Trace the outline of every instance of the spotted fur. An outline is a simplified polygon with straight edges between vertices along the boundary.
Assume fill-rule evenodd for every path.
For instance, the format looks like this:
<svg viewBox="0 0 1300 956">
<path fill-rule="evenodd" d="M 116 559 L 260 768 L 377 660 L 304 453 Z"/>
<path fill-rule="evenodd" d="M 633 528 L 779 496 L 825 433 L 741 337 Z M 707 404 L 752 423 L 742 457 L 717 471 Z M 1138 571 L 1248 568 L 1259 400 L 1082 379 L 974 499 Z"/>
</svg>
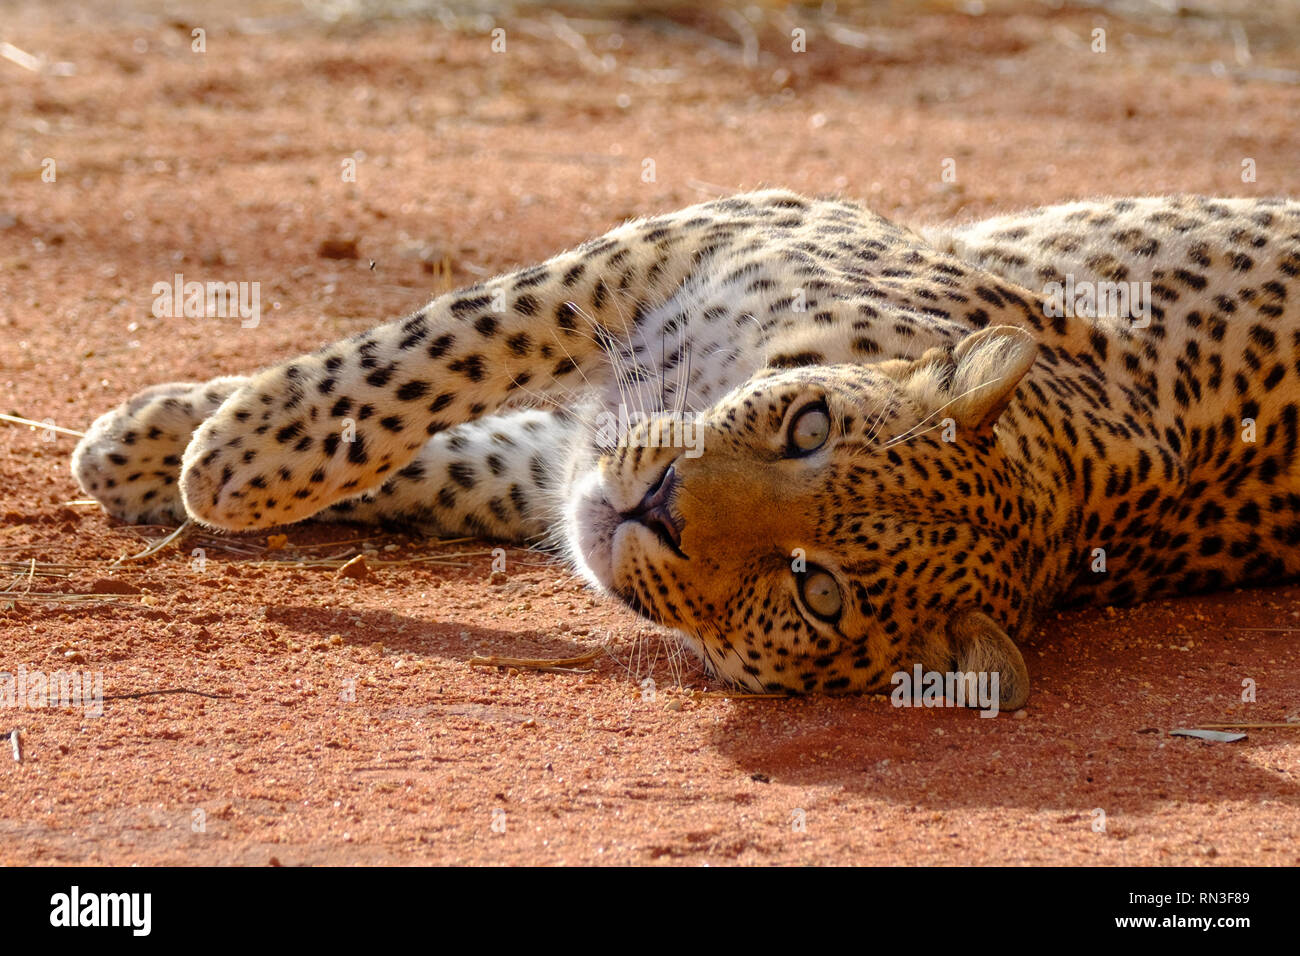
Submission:
<svg viewBox="0 0 1300 956">
<path fill-rule="evenodd" d="M 883 689 L 899 669 L 998 670 L 1004 706 L 1019 706 L 1029 693 L 1024 662 L 1014 642 L 1046 607 L 1068 602 L 1129 603 L 1155 595 L 1280 580 L 1300 573 L 1300 202 L 1186 197 L 1077 202 L 966 225 L 909 231 L 852 204 L 768 190 L 630 223 L 551 260 L 439 298 L 415 314 L 245 378 L 153 388 L 97 421 L 73 457 L 77 480 L 114 515 L 134 522 L 184 517 L 227 530 L 269 527 L 310 517 L 428 524 L 446 532 L 557 542 L 580 573 L 642 614 L 676 628 L 717 674 L 751 689 L 802 692 Z M 1055 315 L 1047 289 L 1064 282 L 1148 282 L 1149 319 Z M 701 454 L 648 441 L 652 427 L 690 415 Z M 612 438 L 603 427 L 623 409 L 631 426 Z"/>
</svg>

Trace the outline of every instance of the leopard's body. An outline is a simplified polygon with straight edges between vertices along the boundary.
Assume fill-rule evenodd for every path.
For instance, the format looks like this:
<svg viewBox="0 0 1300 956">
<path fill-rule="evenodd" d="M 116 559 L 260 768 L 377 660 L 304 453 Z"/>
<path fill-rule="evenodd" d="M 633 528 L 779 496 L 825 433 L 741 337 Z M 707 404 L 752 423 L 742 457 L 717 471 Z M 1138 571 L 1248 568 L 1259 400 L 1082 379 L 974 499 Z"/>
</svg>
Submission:
<svg viewBox="0 0 1300 956">
<path fill-rule="evenodd" d="M 679 630 L 717 674 L 754 689 L 806 692 L 882 689 L 898 669 L 998 670 L 1004 705 L 1024 701 L 1028 679 L 1014 641 L 1044 608 L 1065 601 L 1128 603 L 1151 596 L 1300 575 L 1300 203 L 1283 200 L 1152 198 L 1073 203 L 967 225 L 911 232 L 852 204 L 768 190 L 627 224 L 548 261 L 439 298 L 415 314 L 243 379 L 161 387 L 98 419 L 73 458 L 78 481 L 114 515 L 131 521 L 193 519 L 224 530 L 264 528 L 309 517 L 425 524 L 447 533 L 558 543 L 585 577 L 642 613 Z M 1142 317 L 1056 316 L 1050 289 L 1133 282 Z M 693 423 L 689 446 L 636 419 Z"/>
</svg>

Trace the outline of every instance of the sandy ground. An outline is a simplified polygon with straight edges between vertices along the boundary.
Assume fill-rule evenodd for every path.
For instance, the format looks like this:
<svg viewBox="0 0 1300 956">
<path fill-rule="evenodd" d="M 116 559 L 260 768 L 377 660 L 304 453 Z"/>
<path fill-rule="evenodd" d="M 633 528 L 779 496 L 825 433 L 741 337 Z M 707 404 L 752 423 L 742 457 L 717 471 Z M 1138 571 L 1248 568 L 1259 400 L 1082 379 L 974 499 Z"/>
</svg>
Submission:
<svg viewBox="0 0 1300 956">
<path fill-rule="evenodd" d="M 176 689 L 200 691 L 107 700 L 98 718 L 72 709 L 0 709 L 0 863 L 459 863 L 1300 864 L 1300 729 L 1254 729 L 1237 744 L 1168 737 L 1169 729 L 1208 722 L 1300 720 L 1300 587 L 1251 591 L 1065 614 L 1046 621 L 1027 652 L 1035 693 L 1025 713 L 986 721 L 970 711 L 896 711 L 885 699 L 731 700 L 633 615 L 594 597 L 540 554 L 510 550 L 505 583 L 490 584 L 491 543 L 443 543 L 322 523 L 292 527 L 278 550 L 263 536 L 192 536 L 152 558 L 109 567 L 167 532 L 124 526 L 77 501 L 66 436 L 0 424 L 0 669 L 101 673 L 105 695 Z M 753 21 L 726 12 L 556 16 L 535 7 L 497 8 L 491 15 L 387 16 L 383 9 L 267 2 L 223 7 L 55 1 L 2 6 L 0 77 L 0 411 L 78 429 L 146 384 L 248 371 L 416 308 L 434 292 L 534 260 L 637 215 L 765 184 L 849 194 L 907 222 L 978 215 L 1090 194 L 1189 191 L 1230 195 L 1300 194 L 1295 7 L 1269 4 L 1236 25 L 1198 7 L 1171 17 L 1140 3 L 1054 10 L 1046 4 L 888 4 L 835 16 L 752 7 Z M 261 282 L 263 321 L 154 318 L 152 285 L 179 272 L 190 279 Z M 469 665 L 471 656 L 571 657 L 610 648 L 586 673 L 540 673 Z M 370 548 L 371 580 L 338 579 L 329 560 Z M 791 51 L 792 29 L 806 30 L 806 53 Z"/>
</svg>

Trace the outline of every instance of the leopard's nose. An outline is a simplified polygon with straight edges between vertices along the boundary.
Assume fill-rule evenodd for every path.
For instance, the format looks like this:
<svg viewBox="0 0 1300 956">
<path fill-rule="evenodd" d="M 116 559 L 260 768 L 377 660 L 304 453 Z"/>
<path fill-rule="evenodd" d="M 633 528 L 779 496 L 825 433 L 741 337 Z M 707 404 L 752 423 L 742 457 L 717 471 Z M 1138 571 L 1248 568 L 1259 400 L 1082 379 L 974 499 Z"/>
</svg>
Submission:
<svg viewBox="0 0 1300 956">
<path fill-rule="evenodd" d="M 670 465 L 647 491 L 638 505 L 622 515 L 624 519 L 636 521 L 651 529 L 672 550 L 681 555 L 680 546 L 681 534 L 684 523 L 681 518 L 673 514 L 670 506 L 676 491 L 679 479 L 674 465 Z"/>
<path fill-rule="evenodd" d="M 646 491 L 640 503 L 628 514 L 635 515 L 667 507 L 676 489 L 678 478 L 674 465 L 669 465 L 660 475 L 656 482 Z"/>
</svg>

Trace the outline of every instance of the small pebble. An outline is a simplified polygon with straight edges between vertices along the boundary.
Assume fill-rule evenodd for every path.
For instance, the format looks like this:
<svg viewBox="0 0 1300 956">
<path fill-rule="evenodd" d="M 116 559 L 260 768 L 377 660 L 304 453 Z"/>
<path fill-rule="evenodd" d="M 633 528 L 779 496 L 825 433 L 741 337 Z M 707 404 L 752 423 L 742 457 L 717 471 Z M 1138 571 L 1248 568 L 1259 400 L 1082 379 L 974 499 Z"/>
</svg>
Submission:
<svg viewBox="0 0 1300 956">
<path fill-rule="evenodd" d="M 372 576 L 370 569 L 366 563 L 364 555 L 357 555 L 342 566 L 336 573 L 336 578 L 342 579 L 346 578 L 360 580 L 369 580 Z"/>
</svg>

